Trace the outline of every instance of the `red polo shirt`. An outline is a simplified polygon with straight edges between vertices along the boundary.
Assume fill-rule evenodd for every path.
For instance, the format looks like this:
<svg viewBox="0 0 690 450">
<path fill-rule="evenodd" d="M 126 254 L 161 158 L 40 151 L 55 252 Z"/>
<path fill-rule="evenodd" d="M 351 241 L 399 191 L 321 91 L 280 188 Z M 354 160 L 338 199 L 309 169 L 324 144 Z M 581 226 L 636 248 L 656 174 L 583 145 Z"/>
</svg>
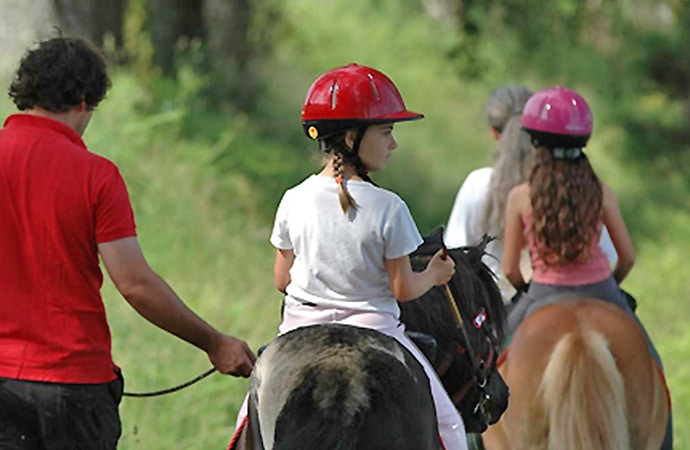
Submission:
<svg viewBox="0 0 690 450">
<path fill-rule="evenodd" d="M 116 166 L 104 158 L 89 152 L 78 133 L 61 122 L 29 114 L 10 115 L 0 131 L 0 377 L 64 383 L 104 383 L 114 379 L 110 334 L 100 293 L 103 278 L 99 265 L 97 244 L 136 235 L 133 213 L 124 182 Z"/>
</svg>

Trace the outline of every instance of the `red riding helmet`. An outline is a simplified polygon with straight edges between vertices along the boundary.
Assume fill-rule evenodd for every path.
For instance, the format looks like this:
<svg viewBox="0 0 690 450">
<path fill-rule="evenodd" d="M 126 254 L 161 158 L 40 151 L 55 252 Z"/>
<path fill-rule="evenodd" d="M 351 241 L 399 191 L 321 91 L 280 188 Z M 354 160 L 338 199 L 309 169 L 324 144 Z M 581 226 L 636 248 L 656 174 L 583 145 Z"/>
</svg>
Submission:
<svg viewBox="0 0 690 450">
<path fill-rule="evenodd" d="M 422 114 L 408 111 L 400 94 L 394 83 L 384 74 L 373 68 L 352 63 L 346 66 L 334 68 L 321 75 L 309 88 L 302 110 L 302 122 L 305 133 L 312 139 L 320 139 L 358 126 L 382 123 L 416 120 L 423 118 Z"/>
<path fill-rule="evenodd" d="M 551 88 L 540 91 L 532 95 L 524 106 L 521 122 L 522 126 L 538 144 L 552 148 L 561 147 L 584 147 L 591 136 L 593 125 L 593 119 L 591 111 L 585 99 L 576 92 L 561 86 Z"/>
</svg>

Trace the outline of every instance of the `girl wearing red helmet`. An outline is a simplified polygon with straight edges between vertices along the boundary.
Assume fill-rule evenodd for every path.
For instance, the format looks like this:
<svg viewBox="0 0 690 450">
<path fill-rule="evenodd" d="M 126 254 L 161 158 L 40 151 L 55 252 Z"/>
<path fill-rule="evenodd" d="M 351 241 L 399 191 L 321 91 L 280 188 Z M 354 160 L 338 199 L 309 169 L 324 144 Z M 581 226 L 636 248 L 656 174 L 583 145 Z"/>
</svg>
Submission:
<svg viewBox="0 0 690 450">
<path fill-rule="evenodd" d="M 277 249 L 274 273 L 276 287 L 286 294 L 283 321 L 279 328 L 281 334 L 302 326 L 335 322 L 370 328 L 393 337 L 412 352 L 423 365 L 428 376 L 436 407 L 440 433 L 446 449 L 467 449 L 463 422 L 428 361 L 404 333 L 404 326 L 400 323 L 398 302 L 415 299 L 434 286 L 446 284 L 454 273 L 454 262 L 437 252 L 423 272 L 413 272 L 408 256 L 422 243 L 422 238 L 405 202 L 396 194 L 377 186 L 370 180 L 368 173 L 385 169 L 397 144 L 393 136 L 393 123 L 422 119 L 423 115 L 407 110 L 398 89 L 386 75 L 370 67 L 352 64 L 327 71 L 311 84 L 302 111 L 302 124 L 308 137 L 317 141 L 326 158 L 322 170 L 285 192 L 278 208 L 270 241 Z"/>
<path fill-rule="evenodd" d="M 512 189 L 508 197 L 506 211 L 503 268 L 506 277 L 517 290 L 526 292 L 509 315 L 507 335 L 512 335 L 525 317 L 548 301 L 582 294 L 614 303 L 629 313 L 642 329 L 652 356 L 662 369 L 661 360 L 639 319 L 635 316 L 619 287 L 632 268 L 634 261 L 632 241 L 620 211 L 616 197 L 611 188 L 598 178 L 583 150 L 592 133 L 593 119 L 588 103 L 576 92 L 559 86 L 535 93 L 525 104 L 521 123 L 523 128 L 530 136 L 536 151 L 535 164 L 528 181 Z M 603 226 L 607 227 L 619 258 L 612 272 L 605 255 L 598 243 Z M 520 253 L 525 246 L 529 250 L 532 269 L 532 278 L 528 288 L 519 267 Z M 670 418 L 664 448 L 671 448 Z"/>
</svg>

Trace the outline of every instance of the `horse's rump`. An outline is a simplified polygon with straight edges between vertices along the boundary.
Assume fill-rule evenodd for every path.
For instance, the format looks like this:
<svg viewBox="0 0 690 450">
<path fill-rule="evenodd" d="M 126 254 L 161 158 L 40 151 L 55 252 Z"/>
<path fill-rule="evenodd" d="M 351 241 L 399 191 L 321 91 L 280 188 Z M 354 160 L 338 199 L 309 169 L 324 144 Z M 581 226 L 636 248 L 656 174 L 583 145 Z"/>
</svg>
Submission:
<svg viewBox="0 0 690 450">
<path fill-rule="evenodd" d="M 390 337 L 369 329 L 335 324 L 299 328 L 276 338 L 259 357 L 250 381 L 250 399 L 255 399 L 260 426 L 260 435 L 266 448 L 283 449 L 327 448 L 332 449 L 438 449 L 440 444 L 434 407 L 428 380 L 421 365 L 409 351 Z"/>
<path fill-rule="evenodd" d="M 527 317 L 516 332 L 500 370 L 511 388 L 511 403 L 500 423 L 488 430 L 484 437 L 487 449 L 539 448 L 560 449 L 659 449 L 663 439 L 668 405 L 659 374 L 649 354 L 644 336 L 635 321 L 625 312 L 616 306 L 595 299 L 581 299 L 548 305 Z"/>
</svg>

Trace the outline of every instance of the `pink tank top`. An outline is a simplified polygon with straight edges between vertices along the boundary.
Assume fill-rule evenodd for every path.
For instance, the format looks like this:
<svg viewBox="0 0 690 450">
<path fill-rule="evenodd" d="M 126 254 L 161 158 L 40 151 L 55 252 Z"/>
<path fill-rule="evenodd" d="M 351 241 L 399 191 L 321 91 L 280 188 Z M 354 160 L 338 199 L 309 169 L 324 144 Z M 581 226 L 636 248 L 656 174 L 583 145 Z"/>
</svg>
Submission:
<svg viewBox="0 0 690 450">
<path fill-rule="evenodd" d="M 537 251 L 534 237 L 531 230 L 532 218 L 531 210 L 521 217 L 525 230 L 524 232 L 528 245 L 532 269 L 533 269 L 532 280 L 538 283 L 550 285 L 577 286 L 596 283 L 604 280 L 611 275 L 611 269 L 606 255 L 599 245 L 599 238 L 592 241 L 588 260 L 584 262 L 576 262 L 559 265 L 547 266 Z M 600 235 L 603 226 L 600 222 L 597 235 Z"/>
</svg>

